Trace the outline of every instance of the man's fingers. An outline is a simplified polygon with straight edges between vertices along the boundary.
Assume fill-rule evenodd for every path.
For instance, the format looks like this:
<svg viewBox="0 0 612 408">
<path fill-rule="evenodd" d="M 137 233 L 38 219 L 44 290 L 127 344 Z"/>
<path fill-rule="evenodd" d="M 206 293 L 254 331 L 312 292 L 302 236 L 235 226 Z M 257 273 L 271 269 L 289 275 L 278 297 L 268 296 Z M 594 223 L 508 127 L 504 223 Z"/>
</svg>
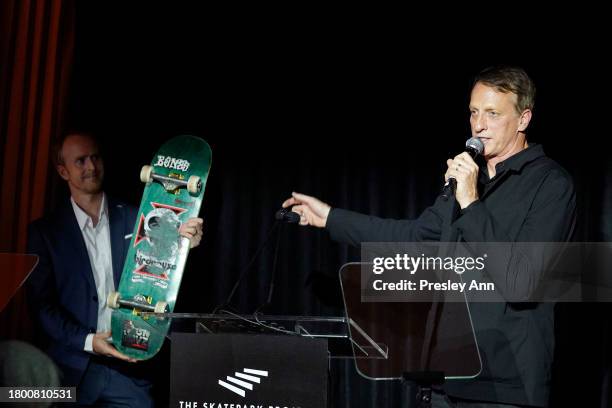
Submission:
<svg viewBox="0 0 612 408">
<path fill-rule="evenodd" d="M 291 211 L 296 213 L 302 216 L 306 209 L 307 208 L 303 205 L 294 205 L 291 210 Z"/>
<path fill-rule="evenodd" d="M 286 208 L 293 205 L 297 204 L 297 200 L 295 198 L 291 197 L 283 202 L 282 207 L 282 208 Z"/>
<path fill-rule="evenodd" d="M 309 212 L 306 206 L 297 206 L 292 209 L 292 210 L 300 215 L 300 219 L 299 224 L 303 226 L 309 225 L 309 221 L 307 216 Z"/>
<path fill-rule="evenodd" d="M 448 159 L 446 163 L 448 167 L 447 171 L 444 176 L 446 181 L 450 178 L 455 178 L 459 175 L 464 175 L 474 171 L 478 171 L 478 166 L 469 155 L 468 153 L 464 152 L 457 156 L 453 159 Z"/>
<path fill-rule="evenodd" d="M 459 167 L 468 167 L 466 168 L 471 169 L 475 170 L 478 169 L 478 166 L 470 155 L 466 152 L 464 152 L 456 157 L 454 161 L 454 165 L 459 165 Z"/>
<path fill-rule="evenodd" d="M 302 225 L 308 225 L 309 223 L 307 216 L 310 213 L 308 207 L 304 205 L 294 205 L 291 211 L 300 215 L 300 219 L 299 224 Z"/>
<path fill-rule="evenodd" d="M 186 221 L 186 222 L 182 224 L 182 227 L 195 229 L 202 228 L 203 222 L 204 221 L 200 218 L 193 218 Z"/>
<path fill-rule="evenodd" d="M 192 238 L 195 234 L 196 233 L 187 230 L 183 230 L 179 232 L 182 237 L 188 238 Z"/>
<path fill-rule="evenodd" d="M 463 173 L 459 171 L 456 167 L 457 166 L 452 166 L 452 167 L 448 169 L 445 175 L 445 179 L 447 182 L 449 178 L 453 178 L 456 180 L 458 180 L 460 178 L 462 178 Z"/>
<path fill-rule="evenodd" d="M 292 195 L 295 199 L 302 203 L 310 204 L 314 202 L 314 197 L 295 192 L 293 192 Z"/>
<path fill-rule="evenodd" d="M 315 198 L 304 194 L 293 192 L 292 197 L 283 202 L 282 207 L 285 208 L 292 206 L 303 204 L 311 206 L 315 205 L 319 201 Z"/>
<path fill-rule="evenodd" d="M 186 233 L 188 233 L 194 235 L 198 232 L 198 229 L 196 227 L 192 226 L 188 226 L 184 228 L 183 227 L 183 232 Z"/>
<path fill-rule="evenodd" d="M 197 227 L 203 225 L 203 219 L 201 218 L 190 218 L 183 224 L 188 226 Z"/>
<path fill-rule="evenodd" d="M 104 353 L 105 352 L 107 356 L 130 362 L 136 362 L 136 360 L 127 356 L 124 354 L 118 351 L 113 345 L 109 344 L 105 347 Z"/>
<path fill-rule="evenodd" d="M 460 167 L 475 168 L 477 167 L 476 163 L 470 158 L 470 160 L 465 159 L 467 158 L 461 157 L 456 160 L 455 159 L 455 163 L 460 165 Z"/>
<path fill-rule="evenodd" d="M 283 208 L 292 207 L 291 211 L 300 215 L 300 225 L 315 225 L 318 221 L 318 217 L 321 217 L 320 213 L 322 213 L 329 212 L 328 206 L 317 199 L 317 198 L 295 192 L 293 192 L 292 197 L 288 199 L 282 204 Z"/>
<path fill-rule="evenodd" d="M 115 347 L 110 346 L 109 349 L 109 353 L 111 357 L 114 357 L 121 360 L 134 363 L 134 362 L 138 361 L 125 355 L 114 348 Z"/>
<path fill-rule="evenodd" d="M 294 192 L 293 191 L 292 196 L 292 197 L 288 199 L 283 202 L 282 207 L 285 208 L 296 205 L 304 203 L 308 203 L 312 201 L 312 197 L 302 194 Z"/>
<path fill-rule="evenodd" d="M 203 219 L 199 218 L 192 218 L 187 221 L 183 224 L 181 226 L 179 231 L 181 235 L 187 238 L 191 238 L 202 233 L 203 227 Z"/>
<path fill-rule="evenodd" d="M 446 182 L 449 178 L 453 178 L 458 181 L 461 180 L 467 179 L 470 175 L 472 171 L 468 168 L 464 166 L 452 166 L 452 167 L 448 169 L 447 173 L 445 174 L 445 178 Z"/>
<path fill-rule="evenodd" d="M 98 344 L 93 348 L 96 353 L 110 357 L 112 357 L 126 361 L 131 362 L 137 362 L 137 360 L 127 356 L 117 350 L 112 344 L 107 341 L 111 335 L 111 331 L 103 332 L 95 334 L 94 342 Z"/>
<path fill-rule="evenodd" d="M 203 219 L 201 218 L 194 218 L 187 221 L 192 225 L 197 228 L 202 228 L 203 224 Z"/>
<path fill-rule="evenodd" d="M 454 157 L 454 160 L 463 159 L 467 160 L 468 161 L 473 161 L 472 157 L 471 156 L 468 152 L 462 152 Z"/>
</svg>

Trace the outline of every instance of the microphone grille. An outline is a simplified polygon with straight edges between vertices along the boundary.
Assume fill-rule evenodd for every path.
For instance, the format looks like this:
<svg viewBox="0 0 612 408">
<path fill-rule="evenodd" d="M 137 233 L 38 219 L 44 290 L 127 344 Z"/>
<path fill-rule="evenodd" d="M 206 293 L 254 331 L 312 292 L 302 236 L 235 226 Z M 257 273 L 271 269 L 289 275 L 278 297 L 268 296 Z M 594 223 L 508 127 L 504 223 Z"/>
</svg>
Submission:
<svg viewBox="0 0 612 408">
<path fill-rule="evenodd" d="M 278 220 L 283 220 L 288 210 L 284 208 L 283 208 L 279 210 L 275 213 L 275 219 Z"/>
<path fill-rule="evenodd" d="M 284 208 L 282 208 L 276 212 L 275 217 L 276 220 L 283 221 L 289 223 L 297 223 L 300 221 L 300 217 L 297 213 L 293 212 L 288 209 Z"/>
<path fill-rule="evenodd" d="M 484 145 L 482 141 L 478 138 L 476 137 L 472 137 L 466 141 L 466 145 L 465 145 L 467 149 L 471 149 L 477 153 L 478 155 L 482 154 L 482 153 L 484 149 Z"/>
</svg>

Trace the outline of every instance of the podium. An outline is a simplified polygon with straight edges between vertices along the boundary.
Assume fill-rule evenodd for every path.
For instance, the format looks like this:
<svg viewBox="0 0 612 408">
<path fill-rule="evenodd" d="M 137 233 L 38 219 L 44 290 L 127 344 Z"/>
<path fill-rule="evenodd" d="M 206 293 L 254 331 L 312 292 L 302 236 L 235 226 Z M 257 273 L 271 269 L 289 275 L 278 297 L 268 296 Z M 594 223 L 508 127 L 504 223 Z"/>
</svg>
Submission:
<svg viewBox="0 0 612 408">
<path fill-rule="evenodd" d="M 345 317 L 239 315 L 228 311 L 216 314 L 169 313 L 165 314 L 143 313 L 159 318 L 172 318 L 171 335 L 170 406 L 183 408 L 221 406 L 248 407 L 252 406 L 318 408 L 327 406 L 329 359 L 352 359 L 360 376 L 373 381 L 398 380 L 419 385 L 418 397 L 421 406 L 430 406 L 433 388 L 447 381 L 463 381 L 476 377 L 483 369 L 467 303 L 434 298 L 427 302 L 368 302 L 361 299 L 361 263 L 346 264 L 340 271 L 341 286 L 345 305 Z"/>
<path fill-rule="evenodd" d="M 441 386 L 446 381 L 464 381 L 476 377 L 483 368 L 467 303 L 464 298 L 448 302 L 443 298 L 434 296 L 428 302 L 421 299 L 417 302 L 370 302 L 362 301 L 362 267 L 363 263 L 350 263 L 343 266 L 340 271 L 341 286 L 344 300 L 349 336 L 354 349 L 356 370 L 362 377 L 375 381 L 394 380 L 409 381 L 417 384 L 419 388 L 417 395 L 420 405 L 426 407 L 430 405 L 432 388 Z"/>
<path fill-rule="evenodd" d="M 226 312 L 215 314 L 200 314 L 178 313 L 155 314 L 155 318 L 173 318 L 169 338 L 171 342 L 170 393 L 170 407 L 192 407 L 223 406 L 248 407 L 252 406 L 318 408 L 327 406 L 329 358 L 353 358 L 345 317 L 282 316 L 242 315 Z"/>
</svg>

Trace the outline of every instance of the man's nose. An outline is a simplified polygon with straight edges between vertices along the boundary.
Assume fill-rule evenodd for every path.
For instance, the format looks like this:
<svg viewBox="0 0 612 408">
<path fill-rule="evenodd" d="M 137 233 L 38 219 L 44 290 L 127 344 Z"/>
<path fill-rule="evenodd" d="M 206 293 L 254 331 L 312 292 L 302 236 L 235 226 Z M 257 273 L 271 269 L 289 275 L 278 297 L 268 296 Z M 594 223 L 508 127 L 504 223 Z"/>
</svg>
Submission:
<svg viewBox="0 0 612 408">
<path fill-rule="evenodd" d="M 96 169 L 96 165 L 94 161 L 91 157 L 87 157 L 85 160 L 85 168 L 88 170 L 92 170 Z"/>
<path fill-rule="evenodd" d="M 484 115 L 478 115 L 474 123 L 474 130 L 479 133 L 487 128 L 486 119 Z"/>
</svg>

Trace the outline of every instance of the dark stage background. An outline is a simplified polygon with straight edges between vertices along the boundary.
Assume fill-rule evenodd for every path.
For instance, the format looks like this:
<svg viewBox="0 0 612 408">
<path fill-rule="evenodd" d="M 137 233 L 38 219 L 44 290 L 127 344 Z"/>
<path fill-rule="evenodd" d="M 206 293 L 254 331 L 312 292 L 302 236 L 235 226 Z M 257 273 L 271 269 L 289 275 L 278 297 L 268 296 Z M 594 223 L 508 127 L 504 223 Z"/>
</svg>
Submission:
<svg viewBox="0 0 612 408">
<path fill-rule="evenodd" d="M 213 163 L 201 215 L 205 218 L 205 235 L 201 247 L 191 253 L 176 311 L 209 312 L 226 298 L 240 271 L 262 243 L 280 204 L 294 190 L 314 195 L 335 206 L 391 218 L 414 218 L 433 201 L 440 188 L 446 159 L 461 151 L 469 132 L 467 103 L 471 76 L 488 65 L 506 63 L 524 66 L 537 83 L 538 93 L 529 139 L 544 144 L 547 152 L 575 176 L 580 206 L 578 240 L 610 240 L 612 233 L 612 166 L 609 155 L 601 146 L 609 114 L 601 96 L 610 93 L 609 64 L 578 42 L 535 42 L 526 45 L 500 39 L 501 44 L 486 46 L 466 37 L 453 46 L 450 42 L 427 41 L 400 28 L 328 25 L 324 27 L 290 20 L 275 26 L 251 22 L 247 30 L 238 21 L 220 25 L 226 28 L 210 28 L 211 16 L 185 9 L 149 8 L 123 4 L 120 12 L 87 2 L 77 2 L 76 41 L 66 127 L 91 129 L 100 135 L 106 152 L 107 192 L 137 206 L 143 187 L 137 175 L 163 141 L 178 134 L 194 134 L 205 138 L 213 149 Z M 286 226 L 282 229 L 275 292 L 268 313 L 311 315 L 343 315 L 337 275 L 341 264 L 358 258 L 358 251 L 332 242 L 325 231 Z M 554 373 L 553 406 L 598 406 L 608 391 L 609 308 L 605 305 L 559 305 L 556 367 Z M 335 407 L 367 407 L 398 406 L 401 395 L 398 383 L 377 384 L 361 379 L 350 363 L 333 363 L 332 402 Z M 270 283 L 273 245 L 268 245 L 235 296 L 233 307 L 240 312 L 251 312 L 264 302 Z M 52 205 L 68 195 L 64 185 L 52 174 L 48 201 Z"/>
</svg>

